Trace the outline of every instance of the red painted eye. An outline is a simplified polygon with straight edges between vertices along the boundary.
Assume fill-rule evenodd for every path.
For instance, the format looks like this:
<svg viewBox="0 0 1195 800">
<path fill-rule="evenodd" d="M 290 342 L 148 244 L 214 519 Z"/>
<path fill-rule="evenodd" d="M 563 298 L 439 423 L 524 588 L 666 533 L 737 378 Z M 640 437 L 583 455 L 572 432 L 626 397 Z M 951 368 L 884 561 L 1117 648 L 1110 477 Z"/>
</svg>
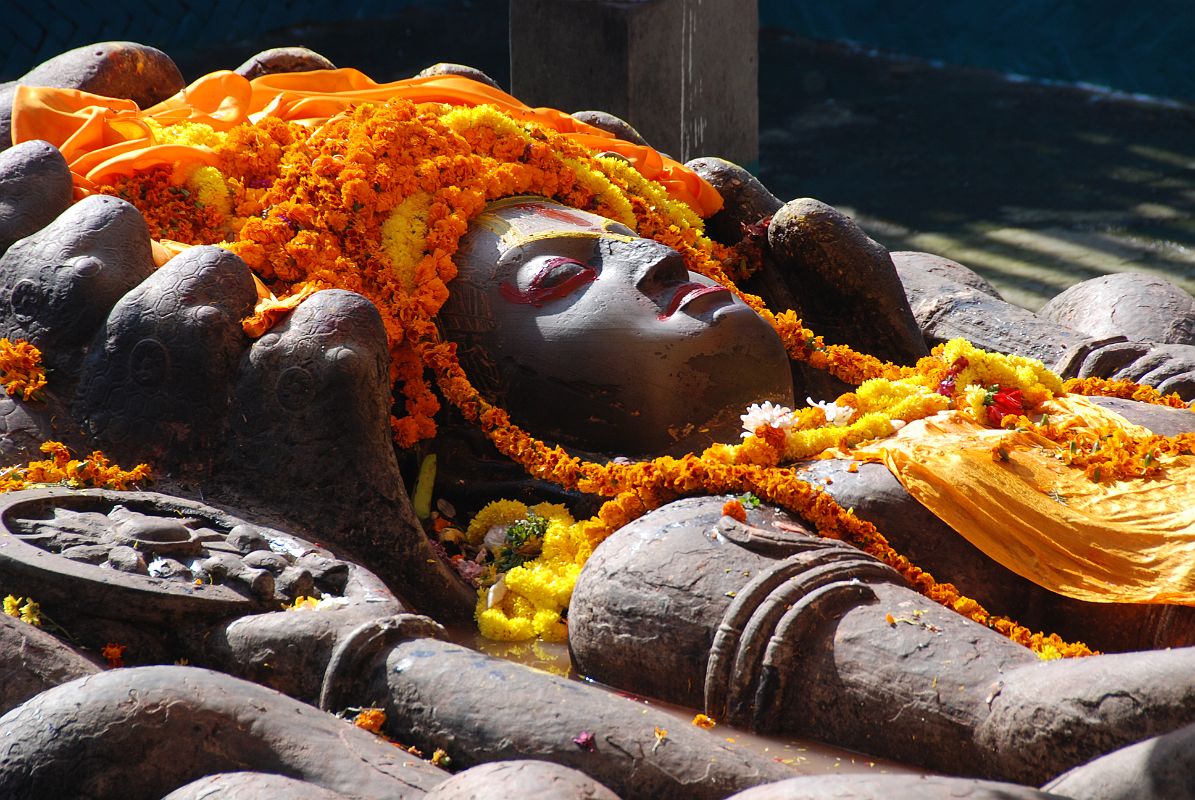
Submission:
<svg viewBox="0 0 1195 800">
<path fill-rule="evenodd" d="M 531 305 L 539 308 L 549 301 L 565 297 L 581 286 L 596 280 L 597 274 L 596 269 L 576 260 L 565 257 L 555 257 L 548 260 L 532 279 L 528 288 L 524 290 L 511 283 L 503 283 L 500 288 L 500 293 L 508 302 Z"/>
</svg>

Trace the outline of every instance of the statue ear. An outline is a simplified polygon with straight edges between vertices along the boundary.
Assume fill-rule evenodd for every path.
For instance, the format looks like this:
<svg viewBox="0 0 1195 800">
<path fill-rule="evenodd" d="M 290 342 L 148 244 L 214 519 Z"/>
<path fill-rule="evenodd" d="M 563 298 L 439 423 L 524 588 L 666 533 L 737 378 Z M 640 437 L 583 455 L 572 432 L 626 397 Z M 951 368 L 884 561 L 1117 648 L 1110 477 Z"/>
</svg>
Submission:
<svg viewBox="0 0 1195 800">
<path fill-rule="evenodd" d="M 491 403 L 505 407 L 508 388 L 507 376 L 502 371 L 487 346 L 497 328 L 488 291 L 459 277 L 451 283 L 450 296 L 437 316 L 437 323 L 442 337 L 458 344 L 458 360 L 473 385 Z"/>
</svg>

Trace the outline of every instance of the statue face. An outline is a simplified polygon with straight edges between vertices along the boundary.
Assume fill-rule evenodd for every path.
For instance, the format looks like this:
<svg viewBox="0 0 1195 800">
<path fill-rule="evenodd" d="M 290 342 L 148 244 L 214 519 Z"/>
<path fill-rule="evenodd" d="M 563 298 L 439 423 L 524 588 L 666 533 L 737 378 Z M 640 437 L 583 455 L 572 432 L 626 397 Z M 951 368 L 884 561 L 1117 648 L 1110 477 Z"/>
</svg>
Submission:
<svg viewBox="0 0 1195 800">
<path fill-rule="evenodd" d="M 459 343 L 462 363 L 480 389 L 507 408 L 514 420 L 538 435 L 594 451 L 632 455 L 685 452 L 717 440 L 737 439 L 740 415 L 748 404 L 765 400 L 792 405 L 791 375 L 783 346 L 770 326 L 725 288 L 687 270 L 679 253 L 657 242 L 640 238 L 622 224 L 538 198 L 520 197 L 497 202 L 473 222 L 456 258 L 460 272 L 441 316 L 448 336 Z"/>
</svg>

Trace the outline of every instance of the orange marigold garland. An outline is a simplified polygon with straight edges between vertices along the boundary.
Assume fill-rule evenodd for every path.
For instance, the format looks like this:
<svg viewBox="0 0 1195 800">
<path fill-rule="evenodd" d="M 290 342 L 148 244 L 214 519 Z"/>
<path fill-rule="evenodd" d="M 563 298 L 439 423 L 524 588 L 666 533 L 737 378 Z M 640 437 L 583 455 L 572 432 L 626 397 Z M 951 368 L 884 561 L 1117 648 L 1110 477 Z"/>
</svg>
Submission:
<svg viewBox="0 0 1195 800">
<path fill-rule="evenodd" d="M 1151 404 L 1191 410 L 1191 405 L 1175 393 L 1164 395 L 1153 387 L 1126 380 L 1099 378 L 1074 378 L 1065 381 L 1063 388 L 1065 392 L 1089 396 L 1100 396 L 1130 399 Z"/>
</svg>

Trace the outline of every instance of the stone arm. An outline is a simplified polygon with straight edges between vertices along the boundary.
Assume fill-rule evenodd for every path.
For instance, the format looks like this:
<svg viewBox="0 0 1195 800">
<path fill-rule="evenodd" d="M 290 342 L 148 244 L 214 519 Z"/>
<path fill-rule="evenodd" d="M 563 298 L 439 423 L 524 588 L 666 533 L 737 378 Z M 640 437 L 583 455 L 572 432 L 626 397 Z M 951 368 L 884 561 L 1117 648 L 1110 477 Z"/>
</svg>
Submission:
<svg viewBox="0 0 1195 800">
<path fill-rule="evenodd" d="M 709 235 L 763 265 L 744 287 L 762 296 L 775 309 L 795 308 L 810 327 L 831 343 L 845 343 L 860 351 L 900 363 L 911 363 L 926 352 L 924 348 L 962 336 L 983 349 L 1037 358 L 1066 377 L 1107 377 L 1137 381 L 1192 400 L 1195 392 L 1195 299 L 1160 278 L 1130 273 L 1099 278 L 1076 285 L 1059 295 L 1039 314 L 1004 301 L 988 282 L 962 264 L 923 252 L 888 252 L 837 210 L 810 198 L 783 204 L 747 171 L 720 158 L 698 158 L 686 164 L 716 187 L 724 199 L 724 208 L 706 222 Z M 798 367 L 799 383 L 822 396 L 847 388 Z"/>
<path fill-rule="evenodd" d="M 706 713 L 762 730 L 805 735 L 950 773 L 1036 784 L 1103 753 L 1195 721 L 1195 649 L 1189 648 L 1045 663 L 1028 650 L 910 590 L 895 572 L 853 549 L 805 534 L 799 521 L 766 509 L 751 511 L 748 526 L 720 516 L 721 497 L 677 501 L 630 524 L 600 545 L 579 579 L 570 608 L 570 644 L 578 669 L 601 682 L 706 709 Z"/>
</svg>

